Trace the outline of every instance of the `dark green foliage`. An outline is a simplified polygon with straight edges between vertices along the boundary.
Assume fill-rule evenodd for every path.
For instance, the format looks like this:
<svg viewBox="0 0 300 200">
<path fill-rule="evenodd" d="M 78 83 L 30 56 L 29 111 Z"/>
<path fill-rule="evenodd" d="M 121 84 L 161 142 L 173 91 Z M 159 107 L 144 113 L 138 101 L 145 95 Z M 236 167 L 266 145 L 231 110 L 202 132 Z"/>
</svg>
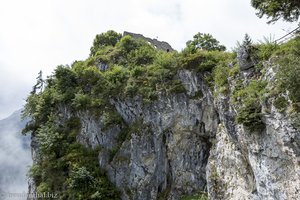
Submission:
<svg viewBox="0 0 300 200">
<path fill-rule="evenodd" d="M 60 199 L 83 199 L 90 199 L 97 194 L 98 198 L 95 199 L 118 199 L 118 193 L 107 180 L 104 174 L 101 170 L 97 160 L 98 154 L 97 150 L 88 149 L 82 145 L 76 142 L 76 136 L 80 125 L 79 118 L 73 117 L 66 121 L 62 126 L 58 127 L 57 123 L 53 122 L 50 116 L 50 120 L 40 127 L 35 134 L 40 148 L 36 162 L 30 170 L 29 174 L 34 180 L 39 193 L 52 191 L 59 194 Z"/>
<path fill-rule="evenodd" d="M 259 102 L 256 102 L 252 101 L 251 104 L 249 103 L 240 108 L 238 111 L 236 118 L 237 123 L 243 124 L 251 130 L 251 131 L 260 130 L 264 127 L 262 120 L 261 106 Z"/>
<path fill-rule="evenodd" d="M 226 62 L 231 55 L 230 53 L 229 53 L 217 51 L 204 51 L 198 50 L 194 53 L 189 53 L 184 52 L 182 53 L 184 54 L 180 55 L 179 63 L 180 67 L 186 69 L 194 70 L 198 72 L 210 72 L 214 69 L 213 68 L 220 64 L 220 62 Z"/>
<path fill-rule="evenodd" d="M 169 193 L 170 195 L 171 187 L 170 186 L 166 186 L 168 187 L 162 191 L 159 193 L 158 192 L 157 200 L 163 200 L 168 199 Z"/>
<path fill-rule="evenodd" d="M 104 126 L 105 128 L 109 128 L 110 126 L 118 124 L 122 124 L 122 119 L 120 115 L 111 107 L 106 107 L 106 108 L 101 114 L 101 115 L 103 119 Z"/>
<path fill-rule="evenodd" d="M 300 38 L 298 35 L 297 37 L 280 46 L 278 50 L 274 54 L 278 57 L 277 61 L 279 65 L 277 74 L 276 75 L 277 80 L 276 83 L 276 90 L 280 93 L 286 94 L 288 90 L 288 98 L 292 101 L 292 105 L 288 112 L 294 126 L 298 129 L 300 129 L 300 117 L 299 113 L 300 109 L 300 90 L 299 92 L 300 84 Z M 280 95 L 274 102 L 274 106 L 281 112 L 285 111 L 288 104 L 287 100 Z"/>
<path fill-rule="evenodd" d="M 242 43 L 242 46 L 247 47 L 252 46 L 252 41 L 249 35 L 246 33 L 244 37 L 244 39 Z"/>
<path fill-rule="evenodd" d="M 55 82 L 55 88 L 60 96 L 60 101 L 65 102 L 67 102 L 74 98 L 75 90 L 74 90 L 77 85 L 77 82 L 76 75 L 70 68 L 60 65 L 62 66 L 58 66 L 55 70 L 54 77 L 56 77 Z"/>
<path fill-rule="evenodd" d="M 114 96 L 119 94 L 122 93 L 124 85 L 126 85 L 127 80 L 129 75 L 129 71 L 127 69 L 123 68 L 120 66 L 114 66 L 109 70 L 102 74 L 104 75 L 103 76 L 105 81 L 104 82 L 103 89 L 106 91 L 102 91 L 105 96 Z"/>
<path fill-rule="evenodd" d="M 117 43 L 121 38 L 121 34 L 118 33 L 114 31 L 110 30 L 105 33 L 102 33 L 96 36 L 96 38 L 94 40 L 93 45 L 90 50 L 91 51 L 90 55 L 93 56 L 97 53 L 97 51 L 101 49 L 102 47 L 109 46 L 115 46 Z"/>
<path fill-rule="evenodd" d="M 274 102 L 274 105 L 276 109 L 280 112 L 282 112 L 287 108 L 288 104 L 287 100 L 282 96 L 278 97 L 277 97 Z"/>
<path fill-rule="evenodd" d="M 280 49 L 276 54 L 280 57 L 279 58 L 278 62 L 280 66 L 278 72 L 276 76 L 278 80 L 277 82 L 278 88 L 282 91 L 289 91 L 289 98 L 295 103 L 299 103 L 300 101 L 300 89 L 299 91 L 300 85 L 300 37 L 298 37 L 288 43 L 287 45 L 282 47 L 284 49 Z"/>
<path fill-rule="evenodd" d="M 236 90 L 233 96 L 234 101 L 233 101 L 235 105 L 238 105 L 238 110 L 236 118 L 237 123 L 243 124 L 247 127 L 252 131 L 258 131 L 264 128 L 264 124 L 262 118 L 262 110 L 261 112 L 262 107 L 260 103 L 265 92 L 266 83 L 261 81 L 253 80 L 252 80 L 247 87 L 240 87 L 242 88 Z"/>
<path fill-rule="evenodd" d="M 226 49 L 226 47 L 222 45 L 219 44 L 219 40 L 218 42 L 212 35 L 205 33 L 196 33 L 198 34 L 194 35 L 193 40 L 189 40 L 186 44 L 189 51 L 194 52 L 198 49 L 210 51 L 225 51 Z"/>
<path fill-rule="evenodd" d="M 251 0 L 251 4 L 254 8 L 258 10 L 257 14 L 260 18 L 264 16 L 264 15 L 268 17 L 270 20 L 268 23 L 274 22 L 279 20 L 280 19 L 291 22 L 293 21 L 297 21 L 299 17 L 300 13 L 300 1 L 298 0 Z"/>
<path fill-rule="evenodd" d="M 204 97 L 203 96 L 203 92 L 200 90 L 196 92 L 195 93 L 191 98 L 192 99 L 196 99 Z"/>
<path fill-rule="evenodd" d="M 120 41 L 117 46 L 121 50 L 123 54 L 127 54 L 134 50 L 138 48 L 138 44 L 137 40 L 133 39 L 131 36 L 127 35 L 127 36 L 122 37 Z"/>
<path fill-rule="evenodd" d="M 39 89 L 39 92 L 42 92 L 44 85 L 45 81 L 44 81 L 42 76 L 42 72 L 41 70 L 38 74 L 38 77 L 35 79 L 37 79 L 37 83 L 33 86 L 33 90 L 32 90 L 31 94 L 36 94 L 38 91 Z"/>
<path fill-rule="evenodd" d="M 238 44 L 237 53 L 237 61 L 240 69 L 243 70 L 247 70 L 255 66 L 258 62 L 258 50 L 252 42 L 249 35 L 247 34 L 246 33 L 243 41 L 242 44 Z"/>
<path fill-rule="evenodd" d="M 138 66 L 150 64 L 152 63 L 155 57 L 156 52 L 154 48 L 151 46 L 146 44 L 142 46 L 130 52 L 130 53 L 128 56 L 128 60 L 130 61 L 130 65 L 136 65 Z"/>
</svg>

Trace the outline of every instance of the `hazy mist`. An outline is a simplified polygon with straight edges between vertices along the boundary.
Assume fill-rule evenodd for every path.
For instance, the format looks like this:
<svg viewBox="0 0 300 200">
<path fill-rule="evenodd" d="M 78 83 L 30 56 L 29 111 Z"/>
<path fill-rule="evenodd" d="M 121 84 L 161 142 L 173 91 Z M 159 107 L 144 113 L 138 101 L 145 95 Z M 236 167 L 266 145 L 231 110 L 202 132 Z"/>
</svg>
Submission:
<svg viewBox="0 0 300 200">
<path fill-rule="evenodd" d="M 31 158 L 30 145 L 30 140 L 29 136 L 24 137 L 21 133 L 21 130 L 24 126 L 26 122 L 25 121 L 21 121 L 20 117 L 21 111 L 17 111 L 9 117 L 0 121 L 0 200 L 9 200 L 14 199 L 19 200 L 27 198 L 23 198 L 9 197 L 9 193 L 27 193 L 28 186 L 27 185 L 27 179 L 26 175 L 29 166 L 32 162 Z"/>
</svg>

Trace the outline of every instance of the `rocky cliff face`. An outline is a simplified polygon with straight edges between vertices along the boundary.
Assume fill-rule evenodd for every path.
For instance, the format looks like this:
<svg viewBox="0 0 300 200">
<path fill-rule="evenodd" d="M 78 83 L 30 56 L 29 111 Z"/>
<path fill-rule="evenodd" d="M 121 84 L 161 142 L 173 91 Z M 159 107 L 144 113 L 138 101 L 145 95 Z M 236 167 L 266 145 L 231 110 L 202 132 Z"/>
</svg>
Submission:
<svg viewBox="0 0 300 200">
<path fill-rule="evenodd" d="M 80 114 L 82 128 L 78 137 L 81 142 L 88 146 L 93 146 L 100 145 L 102 148 L 99 158 L 100 166 L 106 169 L 109 178 L 118 189 L 122 191 L 122 199 L 154 199 L 160 198 L 178 199 L 181 195 L 195 192 L 199 190 L 204 190 L 206 183 L 206 167 L 211 145 L 211 139 L 215 137 L 216 130 L 218 122 L 218 117 L 214 108 L 212 96 L 203 83 L 201 78 L 188 71 L 181 71 L 179 75 L 188 92 L 187 94 L 172 95 L 160 94 L 158 100 L 150 104 L 144 104 L 140 98 L 111 99 L 111 103 L 129 126 L 138 126 L 131 134 L 119 147 L 113 158 L 109 158 L 109 152 L 118 145 L 117 138 L 122 134 L 119 126 L 112 126 L 109 130 L 104 130 L 100 119 L 91 118 L 87 113 Z M 204 94 L 202 96 L 196 95 L 200 92 Z"/>
<path fill-rule="evenodd" d="M 102 131 L 101 121 L 90 117 L 87 113 L 81 114 L 82 128 L 78 137 L 81 142 L 88 146 L 100 145 L 103 149 L 99 155 L 100 166 L 107 170 L 109 179 L 121 190 L 123 199 L 156 199 L 163 195 L 169 199 L 177 199 L 184 194 L 189 194 L 202 190 L 207 186 L 210 199 L 298 199 L 300 194 L 299 148 L 300 136 L 299 131 L 292 126 L 287 116 L 276 111 L 271 100 L 265 106 L 270 108 L 270 112 L 264 114 L 265 129 L 260 132 L 251 132 L 241 125 L 236 124 L 234 120 L 234 107 L 230 105 L 227 97 L 221 95 L 214 99 L 200 76 L 189 71 L 182 71 L 178 74 L 187 91 L 187 95 L 169 95 L 161 94 L 156 102 L 144 105 L 139 98 L 112 99 L 111 102 L 127 124 L 132 125 L 136 122 L 141 122 L 141 127 L 132 133 L 130 137 L 123 142 L 114 156 L 109 159 L 109 153 L 117 144 L 117 139 L 120 133 L 120 127 L 114 126 L 107 130 Z M 272 68 L 270 68 L 265 78 L 272 84 Z"/>
<path fill-rule="evenodd" d="M 175 94 L 169 95 L 161 93 L 157 101 L 146 105 L 139 97 L 120 99 L 122 98 L 112 98 L 111 103 L 127 125 L 134 128 L 128 137 L 120 143 L 119 139 L 123 133 L 121 125 L 113 125 L 108 129 L 104 127 L 103 117 L 94 117 L 87 112 L 81 112 L 77 113 L 81 123 L 81 128 L 77 138 L 79 142 L 90 148 L 102 147 L 99 157 L 100 166 L 107 171 L 108 178 L 121 192 L 122 199 L 179 199 L 181 196 L 208 189 L 209 199 L 298 199 L 300 194 L 300 174 L 299 155 L 300 133 L 291 124 L 288 117 L 277 112 L 270 100 L 266 107 L 270 107 L 270 112 L 264 114 L 265 129 L 260 132 L 251 132 L 241 125 L 236 124 L 234 119 L 235 109 L 229 102 L 228 96 L 220 95 L 214 98 L 200 75 L 184 69 L 178 74 L 188 94 Z M 63 120 L 70 117 L 67 107 L 60 109 L 60 115 Z M 265 78 L 272 78 L 271 67 L 269 73 Z M 37 150 L 33 137 L 32 146 Z M 31 184 L 31 191 L 34 192 L 34 184 Z"/>
<path fill-rule="evenodd" d="M 28 128 L 34 131 L 32 139 L 33 160 L 37 167 L 48 166 L 50 161 L 38 160 L 40 138 L 45 139 L 43 156 L 50 152 L 63 161 L 63 174 L 57 173 L 61 178 L 61 188 L 56 189 L 63 195 L 62 199 L 72 199 L 71 195 L 77 191 L 76 182 L 97 184 L 92 175 L 93 165 L 88 172 L 86 166 L 78 161 L 84 157 L 75 153 L 80 148 L 70 138 L 75 129 L 75 140 L 89 149 L 99 150 L 98 158 L 99 168 L 105 171 L 108 179 L 119 191 L 122 200 L 175 200 L 204 191 L 208 193 L 208 199 L 250 199 L 254 200 L 263 199 L 300 199 L 300 134 L 288 110 L 292 104 L 287 91 L 275 93 L 275 75 L 278 67 L 271 60 L 260 66 L 263 62 L 252 63 L 250 68 L 239 66 L 231 59 L 232 63 L 228 65 L 228 53 L 199 51 L 195 53 L 178 55 L 165 52 L 164 57 L 152 64 L 154 57 L 145 63 L 143 59 L 147 54 L 135 57 L 138 62 L 134 68 L 120 53 L 124 51 L 124 45 L 135 40 L 124 39 L 106 54 L 122 64 L 124 68 L 119 67 L 100 56 L 73 64 L 73 68 L 59 68 L 44 93 L 33 95 L 31 110 L 35 111 L 33 116 L 38 116 Z M 42 191 L 51 187 L 52 182 L 47 182 L 47 177 L 43 177 L 42 169 L 38 168 L 34 178 L 40 182 L 36 190 L 34 180 L 30 184 L 30 192 Z M 67 146 L 71 152 L 62 152 L 59 147 L 54 147 L 57 141 L 72 141 L 73 145 Z M 102 199 L 101 194 L 110 195 L 94 187 L 91 193 L 88 189 L 87 196 Z M 178 81 L 183 88 L 174 91 L 171 86 L 178 86 Z M 48 141 L 45 135 L 47 131 L 54 135 Z M 155 91 L 156 96 L 149 101 L 149 93 Z M 277 105 L 278 99 L 283 100 L 280 110 Z M 70 187 L 70 192 L 61 192 L 65 187 Z M 74 129 L 74 118 L 80 126 Z M 55 157 L 51 162 L 58 169 Z M 173 67 L 173 59 L 178 59 L 175 64 L 180 66 Z M 99 63 L 106 67 L 96 68 Z M 36 102 L 40 103 L 36 110 L 35 106 Z M 49 112 L 47 116 L 40 110 Z M 139 90 L 139 84 L 145 90 Z M 80 172 L 73 172 L 79 168 Z M 50 166 L 48 171 L 52 172 Z"/>
<path fill-rule="evenodd" d="M 231 120 L 234 115 L 234 106 L 230 105 L 224 96 L 219 96 L 215 101 L 217 109 L 220 114 L 220 124 L 216 136 L 216 143 L 213 145 L 207 168 L 207 175 L 209 195 L 211 199 L 299 199 L 300 195 L 299 186 L 300 177 L 299 152 L 299 131 L 293 127 L 292 123 L 288 116 L 277 111 L 273 104 L 274 99 L 268 99 L 263 106 L 263 120 L 266 127 L 260 131 L 251 131 L 242 125 L 238 125 Z M 272 89 L 274 82 L 274 74 L 273 69 L 268 62 L 266 65 L 267 71 L 263 78 L 268 82 L 267 88 Z"/>
</svg>

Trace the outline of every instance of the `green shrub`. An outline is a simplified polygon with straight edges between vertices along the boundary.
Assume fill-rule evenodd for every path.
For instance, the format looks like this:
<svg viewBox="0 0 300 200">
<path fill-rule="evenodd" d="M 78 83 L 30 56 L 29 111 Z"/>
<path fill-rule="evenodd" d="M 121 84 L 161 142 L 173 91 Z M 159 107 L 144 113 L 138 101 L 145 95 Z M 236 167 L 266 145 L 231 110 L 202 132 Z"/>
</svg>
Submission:
<svg viewBox="0 0 300 200">
<path fill-rule="evenodd" d="M 258 47 L 258 56 L 260 61 L 267 61 L 279 47 L 276 43 L 270 42 L 265 42 L 267 43 L 263 43 L 256 46 L 257 49 Z"/>
<path fill-rule="evenodd" d="M 115 111 L 114 112 L 113 108 L 109 108 L 111 109 L 107 109 L 103 112 L 102 113 L 102 117 L 104 121 L 104 126 L 105 128 L 109 128 L 112 125 L 120 124 L 122 123 L 122 119 L 120 115 Z"/>
<path fill-rule="evenodd" d="M 285 55 L 284 57 L 280 58 L 280 62 L 279 60 L 280 66 L 278 72 L 276 76 L 278 81 L 277 82 L 278 86 L 281 91 L 289 91 L 289 97 L 294 103 L 300 102 L 300 89 L 299 91 L 300 85 L 300 57 L 296 55 L 291 54 L 289 55 Z"/>
<path fill-rule="evenodd" d="M 179 58 L 179 67 L 185 69 L 195 70 L 197 72 L 210 72 L 214 69 L 213 68 L 222 63 L 226 65 L 232 61 L 233 59 L 233 54 L 231 53 L 216 51 L 208 51 L 198 50 L 194 53 L 188 53 L 184 52 Z"/>
<path fill-rule="evenodd" d="M 276 109 L 280 112 L 282 112 L 287 108 L 288 104 L 288 101 L 284 98 L 286 97 L 281 96 L 279 97 L 277 97 L 274 101 L 274 105 Z"/>
<path fill-rule="evenodd" d="M 154 60 L 154 65 L 159 66 L 165 69 L 172 69 L 176 70 L 177 61 L 178 57 L 178 53 L 176 51 L 172 52 L 158 51 Z"/>
<path fill-rule="evenodd" d="M 78 94 L 75 94 L 75 98 L 73 100 L 72 105 L 78 110 L 82 109 L 83 110 L 89 108 L 89 107 L 91 103 L 91 97 L 90 99 L 89 95 L 84 94 L 80 93 L 76 93 Z"/>
<path fill-rule="evenodd" d="M 154 48 L 150 45 L 146 43 L 145 43 L 138 48 L 131 51 L 128 56 L 129 64 L 132 65 L 136 65 L 138 66 L 150 64 L 152 63 L 155 57 L 156 52 Z"/>
<path fill-rule="evenodd" d="M 262 118 L 262 107 L 260 103 L 261 102 L 263 97 L 266 92 L 265 88 L 267 83 L 262 81 L 257 81 L 253 80 L 251 81 L 250 81 L 247 87 L 243 88 L 244 87 L 237 88 L 233 95 L 233 103 L 238 107 L 237 112 L 236 119 L 237 123 L 243 124 L 247 127 L 252 131 L 258 130 L 258 131 L 264 128 L 264 124 Z"/>
<path fill-rule="evenodd" d="M 47 183 L 43 182 L 41 183 L 40 183 L 36 190 L 37 190 L 37 193 L 41 194 L 45 192 L 47 193 L 47 192 L 51 191 L 50 188 Z"/>
<path fill-rule="evenodd" d="M 200 191 L 202 192 L 197 192 L 196 194 L 189 196 L 182 197 L 181 200 L 208 200 L 208 194 L 205 192 L 204 192 Z"/>
<path fill-rule="evenodd" d="M 237 123 L 243 124 L 251 130 L 251 131 L 260 130 L 264 127 L 262 120 L 261 105 L 258 103 L 260 102 L 252 102 L 252 104 L 249 104 L 244 106 L 239 109 L 237 114 L 236 119 Z"/>
<path fill-rule="evenodd" d="M 186 89 L 185 88 L 180 80 L 176 80 L 176 79 L 170 82 L 170 86 L 167 90 L 167 92 L 171 93 L 175 93 L 177 94 L 182 93 L 186 93 Z M 194 96 L 198 96 L 196 95 L 200 93 L 198 93 Z"/>
<path fill-rule="evenodd" d="M 214 82 L 217 87 L 221 87 L 228 84 L 228 80 L 229 72 L 230 70 L 228 66 L 220 65 L 218 65 L 218 66 L 214 68 L 213 72 Z"/>
<path fill-rule="evenodd" d="M 234 77 L 238 75 L 240 71 L 238 66 L 236 63 L 234 66 L 233 64 L 233 68 L 232 66 L 229 71 L 229 75 L 230 77 Z"/>
<path fill-rule="evenodd" d="M 138 44 L 137 40 L 128 35 L 123 37 L 122 37 L 120 41 L 119 43 L 118 41 L 117 48 L 119 48 L 121 50 L 123 55 L 125 55 L 138 48 L 139 45 Z"/>
<path fill-rule="evenodd" d="M 97 52 L 97 51 L 106 46 L 115 46 L 117 43 L 121 38 L 121 34 L 117 33 L 114 31 L 110 30 L 105 33 L 102 33 L 98 35 L 96 35 L 96 38 L 94 40 L 93 45 L 90 50 L 91 51 L 90 54 L 92 56 L 96 54 Z"/>
<path fill-rule="evenodd" d="M 67 181 L 69 182 L 69 186 L 71 189 L 84 190 L 88 190 L 89 187 L 93 187 L 95 183 L 95 179 L 92 175 L 86 168 L 87 167 L 75 167 L 75 169 L 71 170 L 70 175 Z"/>
<path fill-rule="evenodd" d="M 193 53 L 183 57 L 181 60 L 181 65 L 180 67 L 184 69 L 189 69 L 197 71 L 205 72 L 206 71 L 211 71 L 213 68 L 217 63 L 215 58 L 209 56 L 211 55 L 206 52 L 202 51 L 198 51 L 195 53 Z"/>
<path fill-rule="evenodd" d="M 43 169 L 42 169 L 40 165 L 36 163 L 34 163 L 30 168 L 28 172 L 28 176 L 33 178 L 34 182 L 39 183 L 41 182 Z"/>
<path fill-rule="evenodd" d="M 117 95 L 122 93 L 123 91 L 124 85 L 126 84 L 128 77 L 128 70 L 120 66 L 113 66 L 112 68 L 104 73 L 103 72 L 104 83 L 103 87 L 105 88 L 105 91 L 101 92 L 106 96 L 108 97 L 111 96 L 117 96 Z"/>
<path fill-rule="evenodd" d="M 279 46 L 278 50 L 274 54 L 277 58 L 276 60 L 279 65 L 278 70 L 276 74 L 276 83 L 275 81 L 276 86 L 275 90 L 277 94 L 284 93 L 288 92 L 288 97 L 292 102 L 293 112 L 294 113 L 290 112 L 291 118 L 295 118 L 300 109 L 297 109 L 298 105 L 300 105 L 300 58 L 300 36 L 297 37 Z M 278 109 L 279 112 L 283 112 L 288 105 L 287 100 L 281 96 L 276 98 L 274 102 L 274 106 Z M 294 120 L 296 125 L 298 120 Z"/>
</svg>

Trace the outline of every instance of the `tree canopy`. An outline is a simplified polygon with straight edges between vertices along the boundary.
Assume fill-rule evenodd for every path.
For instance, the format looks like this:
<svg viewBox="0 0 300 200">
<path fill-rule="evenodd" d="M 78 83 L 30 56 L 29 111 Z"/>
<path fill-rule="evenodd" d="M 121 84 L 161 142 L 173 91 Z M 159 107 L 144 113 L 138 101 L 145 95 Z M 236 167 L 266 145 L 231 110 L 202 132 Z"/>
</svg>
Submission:
<svg viewBox="0 0 300 200">
<path fill-rule="evenodd" d="M 200 49 L 210 51 L 218 50 L 219 51 L 225 51 L 226 49 L 226 47 L 222 45 L 219 44 L 219 41 L 214 38 L 213 37 L 211 34 L 201 33 L 200 32 L 193 36 L 193 40 L 189 40 L 186 44 L 188 49 L 189 48 L 191 51 L 195 51 L 196 49 Z"/>
<path fill-rule="evenodd" d="M 122 35 L 112 30 L 108 30 L 110 31 L 96 35 L 96 37 L 93 42 L 93 45 L 90 50 L 91 51 L 90 55 L 95 55 L 98 49 L 99 50 L 101 47 L 106 46 L 115 46 L 120 39 L 121 39 Z"/>
<path fill-rule="evenodd" d="M 257 14 L 260 18 L 264 16 L 266 16 L 271 20 L 267 23 L 275 22 L 280 19 L 291 22 L 296 21 L 298 20 L 300 13 L 300 1 L 298 0 L 251 0 L 251 5 L 257 10 L 258 10 Z"/>
</svg>

